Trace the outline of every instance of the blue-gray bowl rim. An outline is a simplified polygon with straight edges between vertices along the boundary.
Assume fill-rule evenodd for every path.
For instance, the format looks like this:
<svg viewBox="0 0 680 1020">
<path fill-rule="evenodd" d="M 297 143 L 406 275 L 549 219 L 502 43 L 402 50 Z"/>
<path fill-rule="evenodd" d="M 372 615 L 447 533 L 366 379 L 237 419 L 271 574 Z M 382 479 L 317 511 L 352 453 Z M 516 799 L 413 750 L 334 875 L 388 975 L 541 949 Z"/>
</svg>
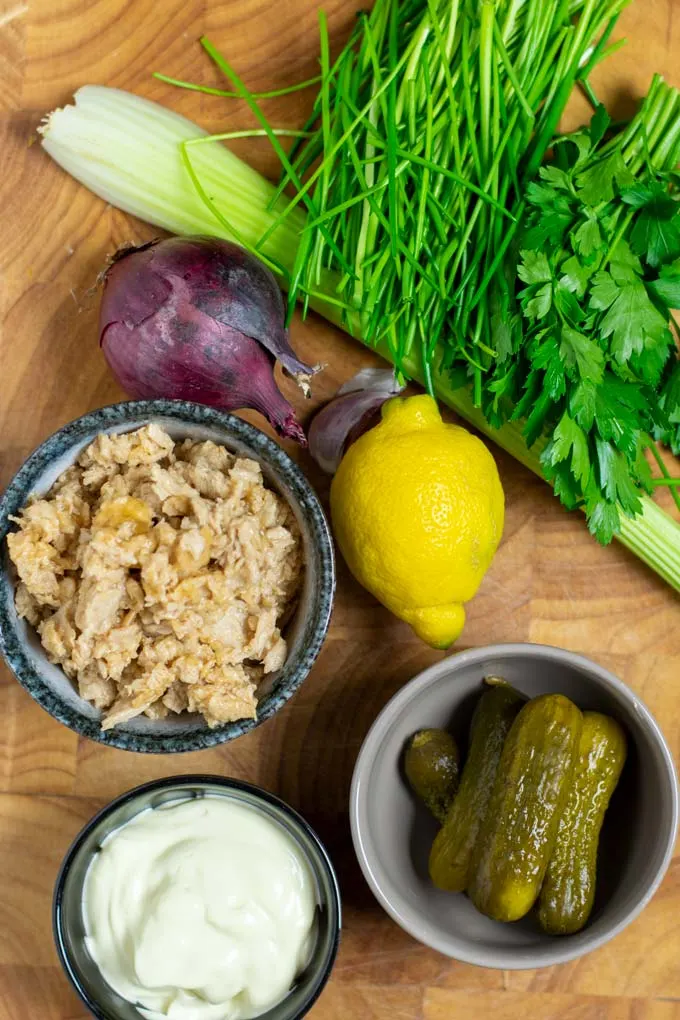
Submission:
<svg viewBox="0 0 680 1020">
<path fill-rule="evenodd" d="M 294 495 L 310 529 L 313 544 L 318 554 L 321 582 L 314 587 L 314 610 L 300 647 L 299 662 L 286 661 L 271 693 L 260 702 L 257 719 L 236 721 L 213 729 L 203 728 L 183 733 L 155 734 L 113 729 L 102 731 L 98 719 L 87 718 L 53 692 L 26 655 L 23 640 L 16 632 L 0 597 L 0 651 L 15 677 L 41 707 L 57 720 L 81 735 L 107 745 L 134 752 L 171 753 L 200 750 L 219 745 L 250 731 L 276 713 L 294 694 L 306 678 L 321 649 L 330 621 L 336 582 L 333 544 L 328 523 L 319 499 L 301 470 L 280 445 L 256 427 L 236 416 L 205 405 L 179 400 L 151 399 L 111 404 L 87 413 L 56 430 L 29 455 L 8 484 L 0 500 L 0 582 L 7 575 L 6 536 L 12 526 L 9 517 L 24 506 L 38 479 L 60 453 L 96 432 L 103 432 L 116 426 L 142 419 L 169 418 L 181 423 L 204 425 L 222 430 L 251 449 L 255 458 L 262 460 L 284 479 Z"/>
<path fill-rule="evenodd" d="M 63 859 L 55 883 L 52 908 L 52 923 L 54 940 L 60 962 L 72 986 L 85 1005 L 98 1020 L 109 1020 L 82 986 L 65 946 L 62 927 L 62 904 L 65 880 L 78 851 L 93 828 L 124 805 L 149 792 L 209 784 L 247 793 L 279 809 L 304 832 L 314 846 L 332 892 L 332 900 L 329 906 L 333 920 L 334 937 L 325 961 L 324 968 L 302 1010 L 296 1014 L 296 1020 L 306 1015 L 318 999 L 328 981 L 336 959 L 340 944 L 342 924 L 342 910 L 341 895 L 336 871 L 326 848 L 315 830 L 298 812 L 282 799 L 257 785 L 233 778 L 201 773 L 162 778 L 145 783 L 127 791 L 104 806 L 83 826 L 70 845 Z"/>
</svg>

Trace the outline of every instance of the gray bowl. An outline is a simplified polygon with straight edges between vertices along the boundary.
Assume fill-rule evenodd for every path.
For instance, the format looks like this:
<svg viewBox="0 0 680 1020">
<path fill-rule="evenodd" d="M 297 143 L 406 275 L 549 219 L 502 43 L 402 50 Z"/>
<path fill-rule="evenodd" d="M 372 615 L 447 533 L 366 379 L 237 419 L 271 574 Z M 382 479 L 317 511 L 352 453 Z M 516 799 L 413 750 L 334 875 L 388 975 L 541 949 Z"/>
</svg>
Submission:
<svg viewBox="0 0 680 1020">
<path fill-rule="evenodd" d="M 255 427 L 230 414 L 186 401 L 151 400 L 116 404 L 88 414 L 62 427 L 33 452 L 11 481 L 0 503 L 0 649 L 17 679 L 44 709 L 59 721 L 84 736 L 118 748 L 140 752 L 174 752 L 199 750 L 234 739 L 275 714 L 303 683 L 319 653 L 329 625 L 335 587 L 333 545 L 325 516 L 317 497 L 302 473 L 281 447 Z M 201 717 L 187 713 L 157 721 L 139 717 L 105 732 L 100 729 L 100 712 L 82 698 L 60 668 L 49 661 L 33 628 L 17 616 L 14 604 L 16 576 L 7 552 L 6 534 L 15 527 L 9 519 L 23 507 L 32 493 L 42 495 L 98 434 L 127 432 L 153 422 L 162 426 L 175 438 L 211 439 L 235 453 L 260 461 L 266 484 L 288 501 L 301 529 L 305 562 L 304 580 L 298 606 L 286 629 L 288 656 L 282 669 L 266 678 L 266 685 L 260 688 L 257 720 L 243 720 L 210 729 Z"/>
<path fill-rule="evenodd" d="M 656 722 L 635 694 L 611 673 L 582 656 L 552 647 L 528 644 L 505 644 L 467 651 L 447 658 L 421 673 L 399 691 L 379 715 L 362 746 L 353 777 L 350 812 L 354 846 L 365 878 L 383 907 L 401 927 L 424 944 L 463 962 L 503 969 L 538 968 L 568 961 L 603 945 L 626 927 L 648 903 L 668 868 L 675 840 L 678 814 L 678 790 L 672 755 Z M 576 934 L 554 938 L 542 932 L 531 916 L 512 924 L 501 924 L 479 914 L 465 895 L 446 893 L 435 888 L 427 877 L 428 854 L 438 826 L 409 790 L 401 772 L 405 741 L 414 731 L 426 727 L 449 727 L 464 749 L 471 715 L 485 675 L 503 676 L 529 697 L 557 691 L 571 698 L 580 708 L 608 712 L 624 726 L 628 737 L 628 760 L 603 825 L 598 866 L 598 885 L 593 913 L 586 927 Z"/>
<path fill-rule="evenodd" d="M 261 1016 L 258 1020 L 297 1020 L 308 1012 L 320 994 L 330 975 L 338 950 L 341 925 L 340 894 L 333 866 L 321 841 L 304 819 L 280 799 L 257 787 L 234 780 L 215 776 L 189 775 L 152 782 L 136 788 L 113 801 L 93 818 L 77 836 L 65 857 L 56 882 L 53 906 L 53 928 L 58 955 L 68 977 L 80 997 L 97 1020 L 140 1020 L 141 1015 L 134 1004 L 122 998 L 105 981 L 85 945 L 85 928 L 82 905 L 84 880 L 93 857 L 107 837 L 142 811 L 170 803 L 207 796 L 223 796 L 261 813 L 285 830 L 298 846 L 307 861 L 316 886 L 317 901 L 316 936 L 308 963 L 284 999 Z"/>
</svg>

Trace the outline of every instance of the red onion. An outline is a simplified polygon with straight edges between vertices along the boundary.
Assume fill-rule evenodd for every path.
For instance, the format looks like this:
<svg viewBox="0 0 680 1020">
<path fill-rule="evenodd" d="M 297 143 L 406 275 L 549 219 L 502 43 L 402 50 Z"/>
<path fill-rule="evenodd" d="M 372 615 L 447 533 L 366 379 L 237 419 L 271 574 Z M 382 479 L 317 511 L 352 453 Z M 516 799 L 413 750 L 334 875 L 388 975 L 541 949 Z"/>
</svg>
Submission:
<svg viewBox="0 0 680 1020">
<path fill-rule="evenodd" d="M 315 415 L 309 429 L 309 446 L 311 454 L 325 472 L 334 474 L 346 449 L 362 434 L 377 423 L 380 409 L 385 401 L 402 391 L 404 387 L 396 382 L 393 371 L 388 369 L 367 368 L 362 370 L 340 388 L 335 397 Z"/>
<path fill-rule="evenodd" d="M 290 347 L 282 295 L 273 275 L 265 265 L 238 245 L 209 237 L 173 238 L 120 250 L 106 272 L 100 311 L 100 343 L 108 364 L 122 387 L 133 397 L 187 399 L 229 410 L 252 408 L 263 414 L 281 436 L 307 444 L 294 410 L 276 386 L 273 369 L 277 359 L 308 394 L 310 377 L 318 370 L 299 361 Z"/>
</svg>

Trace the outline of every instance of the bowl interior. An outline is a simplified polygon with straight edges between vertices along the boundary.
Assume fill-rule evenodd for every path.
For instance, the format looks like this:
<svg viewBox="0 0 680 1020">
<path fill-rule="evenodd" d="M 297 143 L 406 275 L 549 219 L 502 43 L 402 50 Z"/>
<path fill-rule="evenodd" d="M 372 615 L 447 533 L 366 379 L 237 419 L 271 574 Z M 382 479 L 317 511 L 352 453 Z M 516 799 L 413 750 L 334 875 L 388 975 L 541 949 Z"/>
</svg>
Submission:
<svg viewBox="0 0 680 1020">
<path fill-rule="evenodd" d="M 231 723 L 211 731 L 201 716 L 185 713 L 154 721 L 142 715 L 103 733 L 99 728 L 100 711 L 80 697 L 74 686 L 59 667 L 50 663 L 33 628 L 17 616 L 14 604 L 16 574 L 3 540 L 8 515 L 17 513 L 31 494 L 43 495 L 100 432 L 119 433 L 132 431 L 152 422 L 162 427 L 175 439 L 213 440 L 236 454 L 259 460 L 266 485 L 281 495 L 290 504 L 302 533 L 305 566 L 298 603 L 284 630 L 289 654 L 282 669 L 266 677 L 259 689 L 258 723 L 274 714 L 304 678 L 319 651 L 329 621 L 334 585 L 332 546 L 322 508 L 299 470 L 277 444 L 246 422 L 214 410 L 180 402 L 165 402 L 165 414 L 153 409 L 156 402 L 130 402 L 91 413 L 50 438 L 29 460 L 8 488 L 0 515 L 0 643 L 16 675 L 40 703 L 59 719 L 85 735 L 125 749 L 157 751 L 194 749 L 235 737 L 257 725 L 254 720 Z"/>
<path fill-rule="evenodd" d="M 355 843 L 364 872 L 383 905 L 410 934 L 451 957 L 486 966 L 513 968 L 544 966 L 579 956 L 607 940 L 628 923 L 650 897 L 666 869 L 674 841 L 677 810 L 677 790 L 672 760 L 652 716 L 626 687 L 597 666 L 558 650 L 536 646 L 510 646 L 488 654 L 483 650 L 451 657 L 418 677 L 391 701 L 369 734 L 357 764 L 353 786 L 352 820 Z M 470 718 L 485 675 L 501 675 L 529 697 L 554 692 L 566 694 L 582 709 L 598 710 L 616 717 L 628 735 L 628 758 L 605 819 L 600 845 L 596 901 L 588 925 L 579 933 L 566 937 L 551 937 L 542 932 L 531 916 L 512 924 L 501 924 L 480 915 L 465 895 L 441 892 L 428 880 L 428 854 L 438 826 L 408 788 L 401 769 L 405 742 L 414 731 L 424 727 L 449 727 L 465 754 Z"/>
<path fill-rule="evenodd" d="M 198 797 L 211 796 L 226 797 L 265 815 L 294 839 L 306 859 L 316 887 L 317 909 L 314 937 L 308 964 L 284 999 L 261 1016 L 263 1020 L 291 1020 L 304 1014 L 321 991 L 334 962 L 339 938 L 340 920 L 339 893 L 332 868 L 318 840 L 306 824 L 280 801 L 248 785 L 229 780 L 222 782 L 190 776 L 183 780 L 167 780 L 152 784 L 126 795 L 95 818 L 77 838 L 66 859 L 55 891 L 54 922 L 57 947 L 68 974 L 82 998 L 101 1020 L 140 1020 L 140 1014 L 135 1005 L 123 999 L 107 984 L 86 948 L 82 905 L 84 880 L 93 856 L 107 836 L 143 810 Z"/>
</svg>

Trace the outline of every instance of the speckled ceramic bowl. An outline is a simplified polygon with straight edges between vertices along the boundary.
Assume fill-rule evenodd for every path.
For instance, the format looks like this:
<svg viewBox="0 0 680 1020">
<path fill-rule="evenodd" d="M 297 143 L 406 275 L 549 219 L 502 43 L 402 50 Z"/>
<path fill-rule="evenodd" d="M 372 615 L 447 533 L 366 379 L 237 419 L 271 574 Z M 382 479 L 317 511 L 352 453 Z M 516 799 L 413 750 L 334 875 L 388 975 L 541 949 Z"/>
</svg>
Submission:
<svg viewBox="0 0 680 1020">
<path fill-rule="evenodd" d="M 161 807 L 175 802 L 208 796 L 226 798 L 263 815 L 276 826 L 280 826 L 297 845 L 307 862 L 316 887 L 317 907 L 315 934 L 308 963 L 287 994 L 279 1003 L 260 1016 L 258 1020 L 300 1020 L 314 1004 L 329 978 L 336 956 L 340 938 L 341 920 L 340 892 L 332 863 L 321 841 L 305 820 L 283 801 L 256 786 L 217 776 L 192 775 L 155 781 L 131 790 L 111 803 L 91 819 L 75 839 L 64 860 L 55 887 L 53 910 L 53 924 L 56 947 L 65 972 L 93 1016 L 101 1020 L 141 1020 L 141 1014 L 134 1004 L 121 998 L 107 983 L 87 950 L 83 912 L 83 888 L 88 868 L 105 839 L 142 811 Z"/>
<path fill-rule="evenodd" d="M 198 750 L 226 742 L 248 731 L 275 714 L 295 692 L 307 676 L 319 652 L 329 625 L 335 586 L 333 547 L 328 525 L 318 499 L 300 470 L 277 443 L 253 426 L 236 417 L 205 406 L 182 401 L 152 400 L 117 404 L 92 412 L 63 427 L 33 452 L 10 483 L 0 503 L 0 649 L 16 677 L 37 702 L 55 718 L 84 736 L 119 748 L 139 752 L 174 752 Z M 261 462 L 265 482 L 287 500 L 295 513 L 303 538 L 305 573 L 299 604 L 285 632 L 289 648 L 287 660 L 281 670 L 270 675 L 259 691 L 258 720 L 244 720 L 209 729 L 201 716 L 186 713 L 161 720 L 139 717 L 105 732 L 100 729 L 100 712 L 80 697 L 61 669 L 49 662 L 32 627 L 17 617 L 14 605 L 15 572 L 9 560 L 5 537 L 13 527 L 10 517 L 22 509 L 31 493 L 43 494 L 99 432 L 129 432 L 152 421 L 162 426 L 175 438 L 211 439 L 238 454 Z"/>
</svg>

